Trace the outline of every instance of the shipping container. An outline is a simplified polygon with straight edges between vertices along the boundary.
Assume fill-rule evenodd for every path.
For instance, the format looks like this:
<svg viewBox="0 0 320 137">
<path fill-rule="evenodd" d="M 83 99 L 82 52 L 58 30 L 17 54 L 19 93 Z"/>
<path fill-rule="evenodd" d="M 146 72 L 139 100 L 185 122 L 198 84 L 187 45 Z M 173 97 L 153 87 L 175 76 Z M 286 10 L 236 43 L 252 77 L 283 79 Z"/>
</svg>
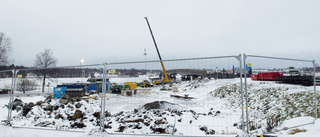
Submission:
<svg viewBox="0 0 320 137">
<path fill-rule="evenodd" d="M 89 84 L 85 83 L 64 83 L 61 85 L 57 85 L 57 89 L 56 93 L 57 91 L 56 97 L 60 99 L 63 94 L 67 94 L 70 97 L 81 97 L 85 95 L 87 93 L 89 93 Z M 58 88 L 64 88 L 63 91 L 63 93 L 59 93 Z M 58 95 L 61 94 L 62 94 L 62 95 Z"/>
<path fill-rule="evenodd" d="M 137 89 L 137 82 L 124 82 L 126 83 L 124 84 L 129 86 L 129 89 Z"/>
<path fill-rule="evenodd" d="M 55 87 L 53 88 L 54 94 L 54 96 L 52 97 L 56 98 L 60 98 L 65 94 L 65 90 L 68 88 L 65 87 Z"/>
<path fill-rule="evenodd" d="M 279 81 L 281 76 L 283 76 L 283 72 L 260 72 L 256 75 L 251 75 L 251 79 L 254 81 Z"/>
<path fill-rule="evenodd" d="M 251 75 L 251 79 L 254 81 L 257 81 L 258 79 L 258 75 Z"/>
</svg>

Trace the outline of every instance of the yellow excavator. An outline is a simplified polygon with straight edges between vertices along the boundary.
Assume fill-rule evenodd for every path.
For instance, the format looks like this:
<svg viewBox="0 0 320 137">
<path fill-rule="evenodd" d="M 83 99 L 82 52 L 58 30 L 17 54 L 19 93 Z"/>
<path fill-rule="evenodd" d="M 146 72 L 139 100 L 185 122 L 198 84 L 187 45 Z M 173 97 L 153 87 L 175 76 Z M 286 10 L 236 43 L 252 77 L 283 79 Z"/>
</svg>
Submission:
<svg viewBox="0 0 320 137">
<path fill-rule="evenodd" d="M 143 17 L 145 18 L 151 34 L 154 44 L 158 54 L 160 60 L 160 64 L 161 64 L 164 75 L 163 75 L 161 80 L 157 80 L 153 82 L 154 85 L 158 85 L 172 83 L 171 79 L 169 78 L 166 72 L 162 59 L 160 55 L 160 52 L 159 51 L 154 37 L 152 31 L 147 17 Z"/>
</svg>

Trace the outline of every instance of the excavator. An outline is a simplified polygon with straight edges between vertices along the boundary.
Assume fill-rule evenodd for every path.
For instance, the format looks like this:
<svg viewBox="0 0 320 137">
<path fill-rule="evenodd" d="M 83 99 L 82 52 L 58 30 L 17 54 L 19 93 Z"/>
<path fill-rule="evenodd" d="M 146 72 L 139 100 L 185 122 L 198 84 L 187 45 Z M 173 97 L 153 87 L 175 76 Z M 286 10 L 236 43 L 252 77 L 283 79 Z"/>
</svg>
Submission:
<svg viewBox="0 0 320 137">
<path fill-rule="evenodd" d="M 159 80 L 153 81 L 153 84 L 156 85 L 166 84 L 170 83 L 171 84 L 172 82 L 170 78 L 168 76 L 165 69 L 161 56 L 156 43 L 155 39 L 150 26 L 149 22 L 147 17 L 143 17 L 145 18 L 151 34 L 155 47 L 159 57 L 160 63 L 162 67 L 163 73 L 164 73 L 161 80 Z"/>
</svg>

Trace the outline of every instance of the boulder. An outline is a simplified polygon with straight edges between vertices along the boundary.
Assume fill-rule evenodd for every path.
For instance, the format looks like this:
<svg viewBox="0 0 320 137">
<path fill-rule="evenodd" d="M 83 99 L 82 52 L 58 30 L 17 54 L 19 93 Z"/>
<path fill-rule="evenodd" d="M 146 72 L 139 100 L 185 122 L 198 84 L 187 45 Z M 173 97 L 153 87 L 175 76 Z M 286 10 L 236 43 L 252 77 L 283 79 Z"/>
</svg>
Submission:
<svg viewBox="0 0 320 137">
<path fill-rule="evenodd" d="M 134 109 L 134 113 L 138 113 L 138 109 Z"/>
<path fill-rule="evenodd" d="M 165 117 L 163 118 L 159 119 L 155 121 L 154 120 L 154 124 L 158 125 L 163 124 L 167 124 L 168 123 L 166 118 Z"/>
<path fill-rule="evenodd" d="M 28 105 L 30 107 L 32 107 L 36 105 L 32 102 L 29 102 Z"/>
<path fill-rule="evenodd" d="M 52 98 L 52 96 L 48 96 L 44 101 L 46 103 L 50 103 Z"/>
<path fill-rule="evenodd" d="M 119 125 L 118 131 L 116 132 L 123 132 L 126 127 L 122 125 Z"/>
<path fill-rule="evenodd" d="M 15 110 L 17 106 L 21 106 L 22 108 L 23 104 L 23 101 L 20 99 L 16 98 L 14 101 L 8 104 L 8 109 L 11 104 L 12 106 L 12 110 Z"/>
<path fill-rule="evenodd" d="M 105 117 L 111 117 L 111 112 L 107 111 L 105 111 Z"/>
<path fill-rule="evenodd" d="M 159 127 L 155 128 L 152 126 L 149 128 L 154 132 L 152 133 L 162 134 L 166 133 L 166 129 L 165 128 L 161 128 Z"/>
<path fill-rule="evenodd" d="M 24 102 L 20 99 L 16 98 L 13 102 Z"/>
<path fill-rule="evenodd" d="M 56 106 L 55 105 L 53 109 L 55 110 L 58 110 L 59 108 L 59 106 L 57 105 Z"/>
<path fill-rule="evenodd" d="M 79 108 L 83 105 L 79 103 L 78 103 L 74 106 L 77 108 Z"/>
<path fill-rule="evenodd" d="M 53 110 L 53 106 L 49 104 L 49 105 L 44 106 L 43 108 L 45 111 L 49 111 L 52 112 Z"/>
<path fill-rule="evenodd" d="M 100 118 L 100 112 L 96 112 L 92 115 L 98 119 Z"/>
<path fill-rule="evenodd" d="M 23 108 L 20 106 L 18 106 L 14 109 L 18 112 Z"/>
<path fill-rule="evenodd" d="M 24 104 L 23 109 L 22 115 L 25 116 L 28 114 L 31 109 L 32 108 L 27 105 L 25 105 Z"/>
<path fill-rule="evenodd" d="M 206 135 L 214 135 L 215 134 L 215 130 L 211 129 L 209 129 L 205 126 L 201 126 L 203 127 L 200 127 L 200 130 L 205 132 Z"/>
<path fill-rule="evenodd" d="M 144 109 L 148 110 L 157 109 L 164 109 L 165 107 L 164 106 L 170 105 L 168 106 L 177 105 L 169 102 L 163 101 L 153 101 L 155 102 L 148 103 L 143 106 L 144 108 Z"/>
<path fill-rule="evenodd" d="M 55 114 L 55 119 L 59 119 L 59 118 L 63 119 L 63 116 L 61 114 L 57 114 L 56 116 Z"/>
<path fill-rule="evenodd" d="M 72 120 L 76 120 L 77 119 L 82 118 L 82 111 L 78 110 L 77 109 L 72 117 Z"/>
<path fill-rule="evenodd" d="M 37 101 L 35 105 L 37 105 L 41 106 L 44 102 L 42 101 L 38 101 L 38 103 Z"/>
<path fill-rule="evenodd" d="M 207 131 L 207 127 L 206 126 L 202 126 L 201 128 L 200 126 L 200 130 L 206 132 Z"/>
<path fill-rule="evenodd" d="M 104 128 L 108 129 L 112 129 L 112 126 L 109 124 L 106 125 L 105 123 Z"/>
<path fill-rule="evenodd" d="M 181 122 L 182 120 L 182 118 L 180 118 L 179 117 L 178 122 Z"/>
<path fill-rule="evenodd" d="M 60 103 L 65 105 L 68 104 L 69 100 L 65 99 L 62 99 L 61 97 L 60 102 Z"/>
<path fill-rule="evenodd" d="M 72 128 L 82 128 L 87 126 L 82 122 L 76 122 L 72 124 L 69 126 Z"/>
<path fill-rule="evenodd" d="M 82 98 L 78 97 L 77 96 L 76 101 L 78 101 L 78 102 L 82 100 Z"/>
<path fill-rule="evenodd" d="M 77 100 L 75 98 L 73 98 L 71 99 L 70 100 L 73 105 Z"/>
<path fill-rule="evenodd" d="M 66 94 L 65 94 L 60 98 L 63 99 L 69 100 L 71 98 Z"/>
<path fill-rule="evenodd" d="M 211 129 L 205 133 L 208 135 L 214 135 L 215 134 L 215 130 Z"/>
<path fill-rule="evenodd" d="M 71 109 L 75 107 L 74 106 L 69 104 L 66 106 Z"/>
<path fill-rule="evenodd" d="M 217 116 L 222 112 L 218 111 L 217 111 L 215 115 L 216 116 Z"/>
</svg>

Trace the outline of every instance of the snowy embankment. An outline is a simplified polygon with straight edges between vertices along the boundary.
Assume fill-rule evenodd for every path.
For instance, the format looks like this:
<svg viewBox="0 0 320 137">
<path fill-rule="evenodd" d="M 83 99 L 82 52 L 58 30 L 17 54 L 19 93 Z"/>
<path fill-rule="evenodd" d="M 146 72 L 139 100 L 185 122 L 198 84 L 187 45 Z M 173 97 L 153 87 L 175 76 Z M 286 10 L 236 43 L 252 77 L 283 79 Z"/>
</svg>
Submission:
<svg viewBox="0 0 320 137">
<path fill-rule="evenodd" d="M 107 94 L 105 130 L 109 133 L 160 134 L 189 135 L 234 135 L 240 132 L 241 122 L 240 96 L 239 79 L 233 79 L 229 80 L 206 80 L 190 82 L 186 82 L 175 85 L 180 92 L 164 91 L 160 91 L 160 87 L 149 88 L 150 92 L 138 92 L 138 94 L 131 96 L 120 96 L 112 94 Z M 21 96 L 19 92 L 15 98 L 19 98 L 22 102 L 22 106 L 16 108 L 13 112 L 13 118 L 12 125 L 23 127 L 38 127 L 63 130 L 76 131 L 82 131 L 86 133 L 66 133 L 66 135 L 74 134 L 77 136 L 92 134 L 92 136 L 100 136 L 96 133 L 92 133 L 98 129 L 100 122 L 99 118 L 100 114 L 100 100 L 83 100 L 79 98 L 70 99 L 65 97 L 63 102 L 59 99 L 52 99 L 46 94 L 38 94 L 27 96 Z M 260 133 L 268 131 L 268 119 L 274 119 L 274 116 L 279 116 L 277 123 L 279 126 L 273 125 L 277 129 L 283 129 L 283 125 L 289 120 L 304 124 L 304 122 L 313 121 L 308 116 L 312 115 L 312 108 L 309 94 L 312 92 L 312 87 L 306 87 L 281 84 L 276 84 L 272 82 L 258 82 L 248 81 L 248 88 L 251 126 L 254 127 L 253 132 Z M 9 99 L 0 96 L 1 113 L 0 116 L 1 120 L 7 119 L 7 110 L 5 106 Z M 170 97 L 170 95 L 185 96 L 193 97 L 195 99 L 181 99 Z M 7 130 L 6 135 L 17 135 L 10 133 L 16 129 L 10 129 L 1 125 L 0 127 Z M 57 81 L 59 82 L 71 82 L 72 80 L 58 79 L 60 80 L 52 80 L 53 84 Z M 126 80 L 118 79 L 113 81 L 121 83 Z M 303 122 L 295 118 L 304 116 Z M 278 131 L 285 135 L 288 131 Z M 22 130 L 32 135 L 35 134 Z M 311 129 L 313 125 L 308 125 Z M 81 79 L 72 79 L 79 81 Z M 287 125 L 284 127 L 291 127 Z"/>
<path fill-rule="evenodd" d="M 290 126 L 289 125 L 284 129 L 288 129 L 291 127 L 313 123 L 314 119 L 314 100 L 314 87 L 310 87 L 294 85 L 279 84 L 272 82 L 248 81 L 248 95 L 249 117 L 249 124 L 251 132 L 257 134 L 269 133 L 276 132 L 281 130 L 281 124 L 288 120 L 296 119 L 298 121 L 292 120 L 296 122 Z M 231 85 L 226 85 L 219 87 L 216 91 L 211 93 L 213 96 L 227 99 L 227 105 L 231 108 L 238 108 L 241 103 L 241 99 L 239 101 L 240 89 L 238 84 L 233 84 Z M 306 117 L 303 121 L 296 118 Z M 317 97 L 319 103 L 320 97 L 318 92 Z M 320 113 L 318 108 L 318 118 Z"/>
</svg>

